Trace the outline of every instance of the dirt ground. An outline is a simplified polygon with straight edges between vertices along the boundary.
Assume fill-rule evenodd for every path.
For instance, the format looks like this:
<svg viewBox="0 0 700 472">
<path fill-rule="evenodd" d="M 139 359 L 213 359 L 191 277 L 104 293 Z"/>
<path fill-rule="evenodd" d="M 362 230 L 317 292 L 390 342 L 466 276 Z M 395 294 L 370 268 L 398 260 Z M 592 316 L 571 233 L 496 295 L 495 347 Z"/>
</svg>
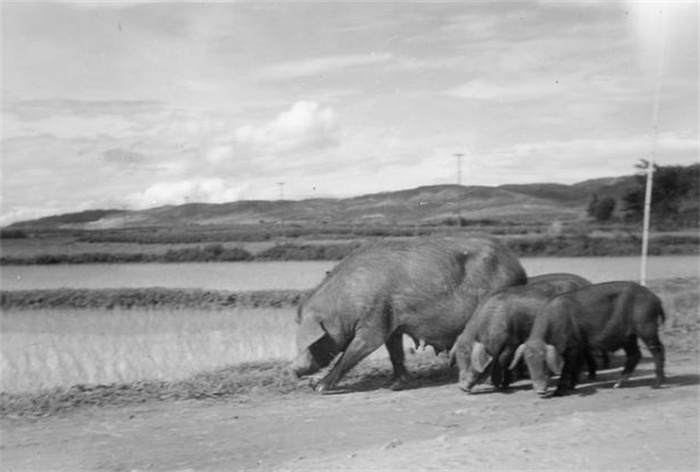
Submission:
<svg viewBox="0 0 700 472">
<path fill-rule="evenodd" d="M 37 470 L 393 470 L 698 470 L 698 363 L 696 355 L 669 355 L 667 366 L 668 382 L 664 388 L 652 390 L 653 366 L 646 357 L 626 389 L 611 388 L 619 369 L 600 372 L 597 382 L 584 381 L 571 396 L 545 399 L 537 397 L 526 382 L 517 382 L 509 393 L 491 392 L 487 385 L 471 396 L 460 391 L 454 383 L 425 385 L 395 393 L 384 388 L 366 388 L 334 395 L 299 394 L 216 402 L 164 402 L 124 408 L 95 408 L 38 420 L 4 420 L 2 424 L 2 471 Z"/>
</svg>

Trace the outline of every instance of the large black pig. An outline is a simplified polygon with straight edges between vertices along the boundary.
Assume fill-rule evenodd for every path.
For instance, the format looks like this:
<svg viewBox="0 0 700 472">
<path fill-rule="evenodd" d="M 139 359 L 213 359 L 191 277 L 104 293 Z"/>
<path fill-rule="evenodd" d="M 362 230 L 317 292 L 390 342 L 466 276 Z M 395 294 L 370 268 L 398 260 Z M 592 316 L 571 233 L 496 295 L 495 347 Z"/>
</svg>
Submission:
<svg viewBox="0 0 700 472">
<path fill-rule="evenodd" d="M 290 366 L 298 376 L 311 375 L 327 365 L 339 354 L 343 352 L 330 371 L 314 388 L 320 392 L 332 389 L 344 374 L 361 360 L 385 343 L 394 369 L 393 389 L 401 389 L 407 379 L 402 338 L 404 334 L 424 341 L 439 351 L 449 350 L 481 300 L 499 288 L 526 283 L 527 276 L 515 255 L 501 243 L 485 237 L 435 238 L 410 241 L 383 241 L 360 248 L 340 262 L 299 307 L 297 342 L 299 353 Z"/>
</svg>

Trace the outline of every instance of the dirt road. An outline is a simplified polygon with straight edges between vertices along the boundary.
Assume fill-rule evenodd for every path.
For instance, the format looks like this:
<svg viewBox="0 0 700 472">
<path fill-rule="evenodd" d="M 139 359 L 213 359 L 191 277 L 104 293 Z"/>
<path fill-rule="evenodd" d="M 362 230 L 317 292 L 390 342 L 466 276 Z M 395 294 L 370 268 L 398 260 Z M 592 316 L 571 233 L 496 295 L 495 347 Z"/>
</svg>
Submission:
<svg viewBox="0 0 700 472">
<path fill-rule="evenodd" d="M 462 394 L 455 384 L 429 385 L 396 393 L 383 389 L 323 396 L 300 394 L 214 403 L 193 402 L 163 403 L 124 408 L 98 408 L 41 420 L 4 420 L 2 426 L 2 470 L 273 470 L 485 470 L 698 470 L 698 364 L 696 355 L 668 355 L 668 383 L 663 389 L 652 389 L 653 369 L 649 361 L 641 364 L 627 389 L 611 389 L 618 369 L 601 372 L 596 383 L 584 382 L 572 396 L 547 399 L 538 398 L 525 382 L 518 382 L 510 393 L 495 393 L 485 386 L 475 395 Z"/>
</svg>

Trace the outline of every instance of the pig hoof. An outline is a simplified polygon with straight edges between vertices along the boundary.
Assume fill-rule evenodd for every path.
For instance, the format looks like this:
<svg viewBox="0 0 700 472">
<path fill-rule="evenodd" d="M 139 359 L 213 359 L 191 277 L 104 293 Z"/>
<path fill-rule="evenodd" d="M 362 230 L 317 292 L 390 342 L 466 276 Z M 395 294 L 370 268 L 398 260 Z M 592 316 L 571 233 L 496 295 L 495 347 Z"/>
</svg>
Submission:
<svg viewBox="0 0 700 472">
<path fill-rule="evenodd" d="M 393 381 L 389 387 L 390 390 L 395 391 L 399 391 L 404 390 L 407 386 L 407 382 L 403 379 L 398 379 L 394 381 Z"/>
<path fill-rule="evenodd" d="M 325 393 L 327 390 L 327 386 L 322 382 L 319 383 L 314 386 L 314 390 L 318 393 Z"/>
</svg>

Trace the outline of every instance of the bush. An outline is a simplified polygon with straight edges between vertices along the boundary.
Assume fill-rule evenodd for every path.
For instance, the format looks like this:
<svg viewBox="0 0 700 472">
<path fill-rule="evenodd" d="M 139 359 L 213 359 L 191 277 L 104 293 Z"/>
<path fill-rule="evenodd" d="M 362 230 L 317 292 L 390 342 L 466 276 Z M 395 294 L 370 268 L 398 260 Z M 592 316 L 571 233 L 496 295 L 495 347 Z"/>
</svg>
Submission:
<svg viewBox="0 0 700 472">
<path fill-rule="evenodd" d="M 36 256 L 23 258 L 19 257 L 0 257 L 0 265 L 69 264 L 98 263 L 126 263 L 167 262 L 175 263 L 188 262 L 224 262 L 247 261 L 253 260 L 253 255 L 244 249 L 238 248 L 226 248 L 219 244 L 215 244 L 202 247 L 195 247 L 169 250 L 161 254 L 131 253 L 93 253 L 71 254 L 40 254 Z"/>
<path fill-rule="evenodd" d="M 616 205 L 616 199 L 612 197 L 605 197 L 601 199 L 596 195 L 594 195 L 587 209 L 587 214 L 599 222 L 604 222 L 610 220 L 613 215 Z"/>
<path fill-rule="evenodd" d="M 296 261 L 305 260 L 339 260 L 343 258 L 358 247 L 360 243 L 352 243 L 350 244 L 309 245 L 301 245 L 285 244 L 272 247 L 257 254 L 256 259 L 263 260 L 267 260 L 288 261 L 292 260 Z"/>
<path fill-rule="evenodd" d="M 654 166 L 651 202 L 651 214 L 653 223 L 666 225 L 670 223 L 686 222 L 696 226 L 699 218 L 698 205 L 700 201 L 700 164 L 695 164 L 688 166 Z M 641 221 L 644 213 L 648 161 L 643 161 L 636 167 L 644 172 L 636 176 L 636 186 L 625 194 L 622 198 L 626 218 L 630 221 Z"/>
<path fill-rule="evenodd" d="M 0 239 L 21 239 L 29 237 L 23 230 L 19 229 L 0 229 Z"/>
</svg>

